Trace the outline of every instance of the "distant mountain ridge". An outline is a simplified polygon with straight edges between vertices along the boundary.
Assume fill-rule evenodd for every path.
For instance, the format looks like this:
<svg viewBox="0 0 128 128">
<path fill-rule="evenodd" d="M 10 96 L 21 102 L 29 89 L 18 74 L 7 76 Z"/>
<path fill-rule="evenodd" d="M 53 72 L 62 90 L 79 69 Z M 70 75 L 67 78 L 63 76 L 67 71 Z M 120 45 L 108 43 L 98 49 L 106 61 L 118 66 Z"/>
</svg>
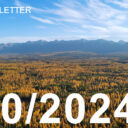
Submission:
<svg viewBox="0 0 128 128">
<path fill-rule="evenodd" d="M 83 39 L 79 40 L 75 40 L 63 41 L 65 40 L 57 41 L 58 40 L 50 41 L 44 41 L 40 40 L 36 41 L 29 41 L 25 43 L 16 43 L 0 44 L 0 54 L 21 54 L 38 53 L 46 53 L 63 52 L 75 51 L 84 52 L 88 52 L 100 54 L 120 53 L 128 53 L 128 42 L 122 41 L 117 42 L 104 40 L 103 39 L 93 40 L 88 40 Z"/>
</svg>

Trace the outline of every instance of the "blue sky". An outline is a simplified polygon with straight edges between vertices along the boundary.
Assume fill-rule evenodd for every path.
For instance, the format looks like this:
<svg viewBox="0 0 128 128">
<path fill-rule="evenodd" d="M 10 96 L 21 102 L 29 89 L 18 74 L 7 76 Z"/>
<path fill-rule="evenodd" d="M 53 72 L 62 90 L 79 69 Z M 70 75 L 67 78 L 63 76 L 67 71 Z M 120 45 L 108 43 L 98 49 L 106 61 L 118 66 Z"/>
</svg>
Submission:
<svg viewBox="0 0 128 128">
<path fill-rule="evenodd" d="M 9 7 L 14 6 L 31 6 L 32 10 L 32 14 L 17 14 L 19 15 L 13 14 L 0 14 L 0 43 L 18 42 L 22 42 L 30 40 L 52 40 L 56 39 L 60 40 L 62 39 L 66 40 L 73 39 L 79 39 L 83 38 L 88 39 L 97 39 L 101 38 L 109 40 L 116 40 L 114 41 L 123 40 L 128 41 L 128 0 L 0 0 L 0 7 L 9 6 Z"/>
</svg>

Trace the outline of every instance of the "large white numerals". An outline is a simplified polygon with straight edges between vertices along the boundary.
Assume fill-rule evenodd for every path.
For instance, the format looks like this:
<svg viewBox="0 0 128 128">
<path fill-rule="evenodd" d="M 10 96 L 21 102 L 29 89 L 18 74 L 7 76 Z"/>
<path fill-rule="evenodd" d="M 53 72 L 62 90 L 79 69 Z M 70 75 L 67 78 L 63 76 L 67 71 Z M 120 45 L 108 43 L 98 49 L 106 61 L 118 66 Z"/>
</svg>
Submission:
<svg viewBox="0 0 128 128">
<path fill-rule="evenodd" d="M 128 124 L 128 93 L 119 105 L 117 109 L 115 111 L 114 116 L 117 117 L 126 117 L 126 121 Z M 121 112 L 121 111 L 126 104 L 126 112 Z"/>
<path fill-rule="evenodd" d="M 83 121 L 85 113 L 85 103 L 83 98 L 80 94 L 76 93 L 72 93 L 67 97 L 65 105 L 65 112 L 67 119 L 70 123 L 75 124 L 81 123 L 81 121 Z M 19 96 L 13 93 L 9 93 L 11 94 L 7 94 L 3 99 L 2 106 L 2 112 L 3 118 L 7 124 L 14 124 L 18 122 L 20 120 L 21 114 L 22 109 L 21 100 Z M 96 103 L 98 99 L 102 99 L 104 103 L 103 104 L 100 109 L 96 112 L 94 114 L 90 120 L 90 123 L 110 123 L 110 118 L 104 117 L 106 118 L 102 118 L 101 116 L 108 108 L 110 104 L 110 102 L 109 98 L 106 94 L 100 93 L 93 95 L 90 101 L 90 102 L 95 103 Z M 58 109 L 60 102 L 59 98 L 56 94 L 50 93 L 43 95 L 40 102 L 45 103 L 46 103 L 48 99 L 52 99 L 54 102 L 51 108 L 46 112 L 45 112 L 40 121 L 40 123 L 60 123 L 60 118 L 55 118 L 49 117 Z M 114 117 L 121 117 L 126 118 L 126 122 L 128 123 L 128 94 L 127 94 L 117 108 L 114 113 Z M 35 103 L 36 101 L 37 93 L 33 93 L 31 99 L 28 111 L 26 122 L 26 124 L 30 124 L 34 108 Z M 11 99 L 14 100 L 15 108 L 15 114 L 13 118 L 12 119 L 9 115 L 9 104 Z M 73 101 L 75 98 L 78 102 L 78 116 L 75 118 L 73 117 L 72 112 Z M 122 111 L 125 106 L 126 106 L 126 112 L 124 112 Z"/>
<path fill-rule="evenodd" d="M 40 121 L 40 123 L 60 123 L 60 118 L 48 118 L 58 109 L 60 102 L 60 101 L 57 95 L 50 93 L 43 95 L 41 99 L 41 102 L 46 103 L 47 100 L 49 99 L 53 99 L 54 103 L 50 109 L 43 115 Z"/>
<path fill-rule="evenodd" d="M 100 93 L 98 94 L 96 94 L 92 96 L 91 101 L 91 102 L 96 103 L 96 102 L 99 98 L 103 99 L 104 103 L 102 107 L 94 114 L 90 120 L 90 123 L 110 123 L 110 119 L 108 118 L 100 118 L 100 117 L 107 109 L 109 107 L 110 101 L 107 95 Z"/>
<path fill-rule="evenodd" d="M 2 104 L 2 114 L 5 121 L 10 124 L 14 124 L 18 122 L 21 116 L 21 108 L 22 110 L 21 105 L 21 101 L 18 95 L 11 93 L 9 94 L 7 94 L 4 98 Z M 15 103 L 15 114 L 14 118 L 11 119 L 9 116 L 9 112 L 8 109 L 9 111 L 8 105 L 9 107 L 9 102 L 12 98 L 13 99 Z"/>
<path fill-rule="evenodd" d="M 65 108 L 66 115 L 67 119 L 70 123 L 75 124 L 79 123 L 84 119 L 85 109 L 85 105 L 83 97 L 79 94 L 76 93 L 72 93 L 74 94 L 69 95 L 66 101 Z M 72 103 L 73 99 L 77 99 L 78 101 L 79 107 L 79 111 L 78 116 L 75 120 L 72 116 Z"/>
</svg>

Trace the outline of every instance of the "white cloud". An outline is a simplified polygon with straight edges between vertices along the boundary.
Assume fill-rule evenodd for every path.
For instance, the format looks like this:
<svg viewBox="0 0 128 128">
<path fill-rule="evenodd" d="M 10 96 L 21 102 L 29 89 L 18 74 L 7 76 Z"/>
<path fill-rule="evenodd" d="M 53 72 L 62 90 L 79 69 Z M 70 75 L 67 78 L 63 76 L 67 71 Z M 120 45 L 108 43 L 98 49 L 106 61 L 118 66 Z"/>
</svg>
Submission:
<svg viewBox="0 0 128 128">
<path fill-rule="evenodd" d="M 55 23 L 50 20 L 46 19 L 45 19 L 38 17 L 34 16 L 30 16 L 31 18 L 40 22 L 49 24 L 53 24 Z"/>
<path fill-rule="evenodd" d="M 15 0 L 15 5 L 19 7 L 23 6 L 27 6 L 31 7 L 32 11 L 39 13 L 42 13 L 44 11 L 42 9 L 31 6 L 19 1 L 20 0 Z"/>
<path fill-rule="evenodd" d="M 114 8 L 109 5 L 102 2 L 100 1 L 102 0 L 87 0 L 87 2 L 83 3 L 78 2 L 78 0 L 75 1 L 71 0 L 61 0 L 63 1 L 59 3 L 55 3 L 56 8 L 52 9 L 51 8 L 44 10 L 43 9 L 44 13 L 49 14 L 53 14 L 53 18 L 55 14 L 58 21 L 77 23 L 79 23 L 80 25 L 87 24 L 94 24 L 93 22 L 95 22 L 95 24 L 102 24 L 105 25 L 110 24 L 111 20 L 114 25 L 117 24 L 121 24 L 126 18 L 126 12 L 120 11 L 122 10 L 116 9 Z"/>
<path fill-rule="evenodd" d="M 63 26 L 63 24 L 66 24 L 66 30 L 70 32 L 71 32 L 70 36 L 75 38 L 73 34 L 78 34 L 79 38 L 83 37 L 94 38 L 102 38 L 115 40 L 120 39 L 118 40 L 128 39 L 127 34 L 128 36 L 128 27 L 126 23 L 127 23 L 128 19 L 128 14 L 126 8 L 128 8 L 128 0 L 103 0 L 105 1 L 99 0 L 84 0 L 81 2 L 78 0 L 62 0 L 58 2 L 55 2 L 52 8 L 43 9 L 43 6 L 40 10 L 40 8 L 32 7 L 35 12 L 37 11 L 41 14 L 37 16 L 29 16 L 33 19 L 42 23 L 44 23 L 54 25 L 55 25 L 56 22 L 56 27 Z M 17 0 L 16 0 L 16 4 L 17 6 L 23 4 Z M 126 9 L 123 9 L 117 8 L 117 6 L 112 6 L 112 4 L 114 4 L 124 8 Z M 63 37 L 67 38 L 66 33 L 64 33 Z M 46 19 L 42 18 L 45 14 Z M 77 26 L 75 30 L 74 27 Z M 41 27 L 40 27 L 40 28 L 44 29 Z M 57 38 L 59 37 L 54 37 Z"/>
<path fill-rule="evenodd" d="M 112 3 L 118 5 L 123 8 L 126 8 L 127 10 L 128 6 L 128 0 L 107 0 L 107 2 Z"/>
<path fill-rule="evenodd" d="M 60 8 L 58 10 L 54 10 L 53 14 L 54 12 L 55 14 L 60 16 L 63 17 L 76 18 L 84 19 L 83 18 L 85 17 L 81 14 L 83 13 L 81 13 L 77 10 L 71 8 L 67 6 L 59 4 L 54 4 L 58 7 Z"/>
<path fill-rule="evenodd" d="M 54 20 L 50 22 L 56 21 L 61 22 L 77 23 L 82 26 L 83 25 L 85 24 L 88 25 L 90 24 L 91 25 L 95 23 L 95 24 L 102 25 L 122 24 L 126 19 L 127 15 L 127 13 L 118 9 L 116 9 L 106 3 L 104 3 L 100 0 L 88 0 L 82 3 L 81 3 L 77 0 L 62 0 L 62 1 L 58 3 L 54 3 L 55 8 L 39 9 L 41 8 L 31 7 L 34 9 L 42 13 L 41 15 L 45 14 L 53 14 L 49 16 L 46 17 Z M 22 3 L 17 0 L 16 1 L 16 5 L 20 5 L 20 6 L 24 4 L 25 3 Z M 36 16 L 35 15 L 33 19 L 35 19 Z M 119 0 L 114 0 L 117 1 Z M 40 18 L 39 20 L 41 21 Z"/>
<path fill-rule="evenodd" d="M 19 7 L 23 6 L 27 6 L 31 7 L 32 11 L 39 13 L 43 13 L 44 12 L 43 9 L 38 8 L 28 5 L 25 4 L 25 3 L 18 1 L 20 0 L 15 0 L 15 5 Z M 49 24 L 53 24 L 53 22 L 52 21 L 48 19 L 44 19 L 40 17 L 32 16 L 30 16 L 31 18 L 40 22 Z"/>
<path fill-rule="evenodd" d="M 86 29 L 87 27 L 87 29 L 91 29 L 98 30 L 102 32 L 107 32 L 107 28 L 98 26 L 88 25 L 83 25 L 82 27 Z"/>
</svg>

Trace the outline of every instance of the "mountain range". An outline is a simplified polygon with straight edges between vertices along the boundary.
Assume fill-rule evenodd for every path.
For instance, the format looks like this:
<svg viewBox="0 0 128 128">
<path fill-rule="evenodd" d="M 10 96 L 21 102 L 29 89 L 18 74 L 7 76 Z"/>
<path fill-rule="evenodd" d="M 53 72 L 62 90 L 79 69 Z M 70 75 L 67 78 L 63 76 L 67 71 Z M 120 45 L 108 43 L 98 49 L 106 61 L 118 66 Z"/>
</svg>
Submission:
<svg viewBox="0 0 128 128">
<path fill-rule="evenodd" d="M 23 43 L 10 43 L 6 44 L 2 43 L 0 45 L 0 54 L 25 54 L 42 53 L 47 53 L 64 52 L 69 52 L 73 51 L 78 52 L 83 52 L 90 53 L 103 54 L 128 53 L 128 42 L 122 41 L 117 42 L 100 39 L 96 40 L 89 40 L 82 39 L 78 40 L 72 40 L 66 41 L 62 40 L 60 41 L 56 40 L 52 41 L 45 41 L 41 40 L 35 41 L 30 41 Z"/>
</svg>

